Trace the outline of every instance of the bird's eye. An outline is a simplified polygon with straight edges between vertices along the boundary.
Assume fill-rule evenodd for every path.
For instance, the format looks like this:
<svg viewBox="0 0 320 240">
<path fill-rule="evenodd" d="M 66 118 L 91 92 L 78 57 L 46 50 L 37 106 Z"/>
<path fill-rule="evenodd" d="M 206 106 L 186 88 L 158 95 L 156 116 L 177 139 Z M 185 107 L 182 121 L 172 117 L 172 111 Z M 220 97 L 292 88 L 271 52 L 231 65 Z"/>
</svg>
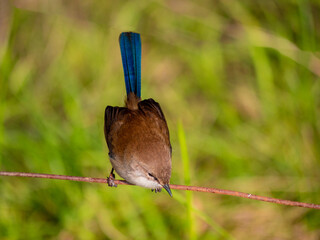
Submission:
<svg viewBox="0 0 320 240">
<path fill-rule="evenodd" d="M 150 173 L 147 174 L 151 177 L 153 177 L 157 182 L 158 180 L 158 179 Z"/>
</svg>

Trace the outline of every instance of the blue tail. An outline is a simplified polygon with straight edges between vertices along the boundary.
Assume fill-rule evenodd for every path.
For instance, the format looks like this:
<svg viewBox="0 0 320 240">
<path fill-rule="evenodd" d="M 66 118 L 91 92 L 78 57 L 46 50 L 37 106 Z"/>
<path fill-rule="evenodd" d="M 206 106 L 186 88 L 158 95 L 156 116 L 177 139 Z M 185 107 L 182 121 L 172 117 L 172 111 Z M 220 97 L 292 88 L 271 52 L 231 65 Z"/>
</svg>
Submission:
<svg viewBox="0 0 320 240">
<path fill-rule="evenodd" d="M 140 98 L 141 96 L 141 43 L 140 34 L 131 32 L 124 32 L 120 34 L 119 41 L 121 51 L 125 80 L 127 96 L 131 92 L 135 93 L 136 96 Z"/>
</svg>

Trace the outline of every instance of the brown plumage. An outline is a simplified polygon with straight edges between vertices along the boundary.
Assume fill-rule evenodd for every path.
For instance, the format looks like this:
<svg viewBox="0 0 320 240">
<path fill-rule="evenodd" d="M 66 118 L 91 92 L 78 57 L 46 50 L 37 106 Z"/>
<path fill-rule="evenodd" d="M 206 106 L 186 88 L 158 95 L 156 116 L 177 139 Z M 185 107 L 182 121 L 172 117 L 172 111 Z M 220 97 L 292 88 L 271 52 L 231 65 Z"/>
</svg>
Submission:
<svg viewBox="0 0 320 240">
<path fill-rule="evenodd" d="M 125 81 L 127 95 L 125 107 L 114 107 L 108 106 L 105 111 L 105 124 L 104 129 L 105 137 L 109 150 L 109 155 L 111 163 L 113 167 L 108 180 L 109 186 L 115 186 L 113 170 L 114 170 L 129 183 L 152 189 L 157 192 L 164 188 L 172 196 L 169 184 L 171 173 L 171 148 L 169 136 L 169 132 L 164 115 L 159 104 L 152 99 L 141 100 L 141 43 L 140 34 L 131 32 L 122 32 L 119 38 Z"/>
<path fill-rule="evenodd" d="M 159 104 L 152 99 L 147 99 L 142 101 L 132 93 L 127 96 L 126 107 L 115 107 L 107 106 L 105 113 L 105 137 L 109 150 L 109 154 L 112 165 L 116 172 L 127 181 L 134 184 L 154 189 L 159 190 L 164 186 L 168 186 L 171 175 L 171 148 L 169 136 L 169 132 L 164 115 Z M 154 184 L 148 181 L 155 181 Z"/>
</svg>

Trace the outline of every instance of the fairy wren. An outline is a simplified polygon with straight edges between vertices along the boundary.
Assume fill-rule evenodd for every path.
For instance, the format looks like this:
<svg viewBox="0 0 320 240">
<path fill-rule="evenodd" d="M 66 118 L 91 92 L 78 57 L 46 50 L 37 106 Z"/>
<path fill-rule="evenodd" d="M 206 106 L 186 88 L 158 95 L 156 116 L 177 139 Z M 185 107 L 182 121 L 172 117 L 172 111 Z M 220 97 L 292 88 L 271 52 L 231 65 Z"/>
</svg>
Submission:
<svg viewBox="0 0 320 240">
<path fill-rule="evenodd" d="M 125 107 L 117 107 L 107 106 L 105 110 L 104 131 L 106 140 L 109 150 L 109 157 L 112 165 L 112 169 L 108 181 L 108 186 L 116 186 L 114 183 L 114 170 L 129 183 L 151 189 L 158 193 L 164 187 L 171 197 L 172 195 L 169 185 L 171 174 L 171 160 L 172 150 L 169 135 L 169 130 L 163 113 L 159 104 L 152 99 L 141 100 L 141 43 L 140 34 L 131 32 L 124 32 L 120 34 L 119 41 L 125 78 L 126 94 Z"/>
</svg>

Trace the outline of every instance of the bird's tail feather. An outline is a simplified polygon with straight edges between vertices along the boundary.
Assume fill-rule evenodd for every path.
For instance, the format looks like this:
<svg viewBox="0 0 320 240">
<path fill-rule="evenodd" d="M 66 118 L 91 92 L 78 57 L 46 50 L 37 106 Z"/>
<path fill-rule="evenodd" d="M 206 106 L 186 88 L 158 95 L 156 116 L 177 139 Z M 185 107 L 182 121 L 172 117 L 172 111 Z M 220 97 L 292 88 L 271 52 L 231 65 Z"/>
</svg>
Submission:
<svg viewBox="0 0 320 240">
<path fill-rule="evenodd" d="M 141 43 L 140 34 L 131 32 L 124 32 L 120 34 L 119 41 L 121 52 L 123 66 L 125 79 L 126 89 L 127 95 L 128 97 L 130 93 L 134 93 L 138 98 L 141 98 Z"/>
</svg>

